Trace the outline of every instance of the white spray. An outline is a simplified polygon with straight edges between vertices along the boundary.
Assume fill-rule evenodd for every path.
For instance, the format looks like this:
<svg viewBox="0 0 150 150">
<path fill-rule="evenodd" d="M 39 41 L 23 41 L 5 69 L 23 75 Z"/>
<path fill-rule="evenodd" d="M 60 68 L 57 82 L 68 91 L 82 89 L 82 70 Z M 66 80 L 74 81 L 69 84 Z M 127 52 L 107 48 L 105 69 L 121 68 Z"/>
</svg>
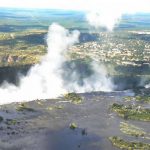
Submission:
<svg viewBox="0 0 150 150">
<path fill-rule="evenodd" d="M 56 24 L 52 24 L 49 29 L 48 37 L 47 38 L 48 48 L 47 55 L 43 57 L 41 63 L 34 66 L 29 70 L 28 74 L 24 77 L 20 77 L 20 85 L 17 87 L 14 85 L 6 83 L 0 88 L 0 104 L 15 102 L 26 100 L 26 101 L 33 100 L 38 98 L 40 99 L 47 98 L 51 98 L 59 96 L 61 94 L 66 92 L 64 88 L 63 87 L 63 82 L 61 77 L 60 76 L 61 69 L 60 67 L 64 60 L 63 54 L 68 48 L 68 47 L 72 45 L 78 41 L 79 32 L 78 31 L 74 31 L 70 33 L 62 27 Z"/>
<path fill-rule="evenodd" d="M 150 1 L 148 0 L 87 0 L 85 8 L 87 9 L 87 13 L 86 17 L 89 23 L 93 26 L 97 28 L 101 27 L 105 27 L 109 30 L 112 31 L 114 27 L 114 26 L 118 24 L 123 14 L 133 14 L 141 12 L 148 13 L 146 12 L 150 12 Z"/>
<path fill-rule="evenodd" d="M 75 70 L 73 70 L 72 74 L 70 76 L 71 82 L 67 82 L 67 85 L 64 87 L 67 89 L 71 92 L 83 92 L 100 91 L 112 91 L 114 87 L 114 86 L 111 81 L 111 78 L 108 77 L 106 69 L 103 65 L 101 65 L 97 62 L 93 61 L 90 65 L 91 68 L 93 73 L 90 75 L 84 78 L 82 78 L 82 84 L 78 84 L 80 83 L 78 82 L 80 77 L 79 78 L 80 74 Z"/>
<path fill-rule="evenodd" d="M 97 90 L 111 90 L 112 87 L 111 82 L 106 76 L 106 72 L 100 67 L 94 63 L 92 64 L 94 73 L 93 75 L 85 79 L 84 78 L 84 82 L 83 86 L 79 86 L 75 81 L 76 77 L 76 73 L 72 71 L 72 78 L 74 78 L 74 82 L 70 82 L 68 85 L 64 85 L 64 82 L 62 76 L 61 76 L 63 71 L 62 68 L 62 64 L 66 61 L 64 55 L 69 47 L 73 45 L 74 43 L 78 42 L 79 33 L 78 31 L 74 31 L 71 33 L 67 30 L 57 24 L 52 24 L 49 28 L 48 37 L 47 35 L 48 50 L 47 54 L 42 58 L 41 63 L 34 66 L 29 70 L 28 74 L 24 77 L 20 77 L 20 83 L 18 87 L 12 84 L 10 84 L 6 82 L 1 86 L 0 91 L 0 104 L 10 103 L 13 102 L 28 101 L 37 99 L 54 98 L 58 97 L 62 94 L 75 91 L 76 92 L 81 92 Z"/>
</svg>

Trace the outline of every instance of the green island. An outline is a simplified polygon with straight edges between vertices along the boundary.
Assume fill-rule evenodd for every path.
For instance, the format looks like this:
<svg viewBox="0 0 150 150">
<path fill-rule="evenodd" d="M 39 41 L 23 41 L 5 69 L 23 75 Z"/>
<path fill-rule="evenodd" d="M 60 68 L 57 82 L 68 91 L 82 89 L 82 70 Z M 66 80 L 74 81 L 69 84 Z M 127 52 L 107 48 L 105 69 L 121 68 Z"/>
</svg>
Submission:
<svg viewBox="0 0 150 150">
<path fill-rule="evenodd" d="M 131 141 L 127 141 L 122 139 L 122 138 L 115 136 L 111 137 L 109 137 L 109 139 L 112 143 L 113 145 L 121 149 L 132 150 L 134 149 L 135 150 L 135 149 L 140 150 L 146 150 L 150 149 L 150 144 L 141 142 Z"/>
<path fill-rule="evenodd" d="M 74 104 L 82 104 L 83 100 L 82 97 L 75 93 L 69 93 L 65 95 L 64 94 L 64 99 L 69 101 Z"/>
<path fill-rule="evenodd" d="M 125 119 L 141 120 L 142 121 L 150 121 L 150 109 L 142 108 L 142 106 L 133 106 L 131 105 L 127 106 L 123 104 L 119 104 L 115 103 L 112 105 L 112 110 L 115 112 L 121 117 Z"/>
<path fill-rule="evenodd" d="M 21 105 L 20 103 L 16 109 L 18 111 L 29 111 L 31 112 L 36 111 L 34 109 L 27 106 L 27 104 L 23 103 L 21 103 Z"/>
<path fill-rule="evenodd" d="M 135 101 L 143 103 L 143 102 L 146 103 L 150 103 L 150 96 L 143 96 L 137 95 L 139 96 L 131 97 L 128 96 L 124 98 L 126 102 L 127 101 L 130 101 L 135 100 Z"/>
<path fill-rule="evenodd" d="M 120 131 L 126 134 L 137 137 L 142 137 L 146 136 L 146 132 L 142 129 L 134 125 L 126 123 L 127 122 L 121 122 L 120 125 Z"/>
</svg>

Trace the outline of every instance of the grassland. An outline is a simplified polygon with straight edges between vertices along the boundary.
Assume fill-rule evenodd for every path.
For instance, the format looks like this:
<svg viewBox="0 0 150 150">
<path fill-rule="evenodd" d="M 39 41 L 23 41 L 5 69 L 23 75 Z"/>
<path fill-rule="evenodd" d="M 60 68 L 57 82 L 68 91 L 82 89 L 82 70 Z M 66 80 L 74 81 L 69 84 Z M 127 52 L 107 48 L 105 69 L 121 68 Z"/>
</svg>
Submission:
<svg viewBox="0 0 150 150">
<path fill-rule="evenodd" d="M 121 104 L 114 103 L 112 106 L 112 110 L 116 112 L 119 116 L 125 119 L 141 120 L 142 121 L 150 121 L 150 109 L 142 108 L 142 106 L 132 106 L 130 105 L 128 106 Z"/>
<path fill-rule="evenodd" d="M 133 136 L 138 137 L 142 137 L 146 136 L 146 131 L 145 133 L 144 129 L 142 129 L 134 125 L 126 123 L 127 122 L 121 122 L 120 125 L 120 129 L 123 133 Z"/>
<path fill-rule="evenodd" d="M 148 96 L 142 96 L 138 95 L 140 96 L 130 97 L 129 96 L 124 98 L 126 102 L 127 101 L 132 101 L 132 100 L 142 103 L 150 103 L 150 97 Z"/>
<path fill-rule="evenodd" d="M 83 100 L 82 97 L 75 93 L 69 93 L 65 95 L 64 94 L 64 99 L 69 101 L 74 104 L 82 104 Z"/>
<path fill-rule="evenodd" d="M 113 136 L 115 137 L 110 137 L 109 139 L 112 143 L 113 145 L 121 149 L 132 150 L 146 150 L 150 149 L 150 144 L 146 143 L 138 142 L 134 141 L 130 141 L 124 140 L 119 137 Z"/>
</svg>

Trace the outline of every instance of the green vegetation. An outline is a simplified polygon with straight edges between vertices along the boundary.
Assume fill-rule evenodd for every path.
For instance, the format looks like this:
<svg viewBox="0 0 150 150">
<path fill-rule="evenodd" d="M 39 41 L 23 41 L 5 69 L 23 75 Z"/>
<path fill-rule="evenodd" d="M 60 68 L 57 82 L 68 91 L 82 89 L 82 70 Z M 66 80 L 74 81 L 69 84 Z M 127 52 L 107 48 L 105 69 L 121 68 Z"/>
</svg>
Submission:
<svg viewBox="0 0 150 150">
<path fill-rule="evenodd" d="M 140 106 L 134 106 L 128 105 L 130 106 L 124 106 L 126 105 L 114 103 L 112 106 L 112 110 L 116 112 L 117 112 L 117 113 L 119 116 L 124 118 L 125 119 L 141 120 L 142 121 L 150 121 L 150 109 L 145 109 Z"/>
<path fill-rule="evenodd" d="M 28 32 L 10 33 L 0 33 L 0 44 L 1 42 L 0 51 L 0 66 L 6 66 L 21 65 L 38 63 L 42 55 L 44 55 L 46 48 L 40 41 L 39 44 L 37 40 L 35 43 L 36 38 L 38 41 L 38 38 L 39 34 L 42 34 L 42 30 L 38 32 L 40 33 L 35 33 L 35 31 L 28 31 Z"/>
<path fill-rule="evenodd" d="M 142 137 L 146 135 L 146 132 L 142 129 L 135 126 L 134 125 L 123 122 L 121 122 L 120 125 L 120 129 L 123 133 L 133 136 L 138 137 Z"/>
<path fill-rule="evenodd" d="M 11 119 L 6 119 L 6 122 L 4 122 L 8 125 L 16 125 L 18 123 L 17 120 Z"/>
<path fill-rule="evenodd" d="M 50 111 L 56 109 L 63 109 L 65 108 L 61 105 L 56 105 L 54 106 L 50 106 L 46 108 L 46 109 Z"/>
<path fill-rule="evenodd" d="M 76 104 L 81 104 L 83 100 L 82 99 L 78 94 L 74 93 L 69 93 L 65 95 L 64 98 L 69 101 L 71 101 L 71 103 Z"/>
<path fill-rule="evenodd" d="M 40 60 L 43 55 L 34 51 L 16 51 L 12 52 L 11 50 L 11 52 L 7 51 L 7 52 L 4 53 L 6 54 L 1 54 L 0 52 L 0 60 L 1 58 L 0 62 L 1 60 L 0 65 L 1 67 L 6 66 L 15 66 L 30 65 L 39 63 Z"/>
<path fill-rule="evenodd" d="M 137 149 L 135 150 L 149 150 L 150 148 L 150 144 L 146 143 L 138 142 L 131 142 L 124 140 L 119 137 L 115 136 L 111 137 L 109 137 L 110 142 L 111 141 L 113 145 L 121 149 L 133 150 Z"/>
<path fill-rule="evenodd" d="M 145 108 L 141 105 L 130 105 L 120 104 L 114 103 L 111 107 L 113 111 L 117 113 L 118 115 L 126 120 L 129 119 L 143 121 L 150 121 L 150 109 L 146 108 Z M 150 149 L 150 144 L 135 140 L 137 141 L 129 141 L 119 137 L 115 136 L 113 137 L 109 137 L 109 139 L 112 143 L 115 146 L 121 149 L 134 150 L 146 150 Z M 149 133 L 144 130 L 144 128 L 141 128 L 132 124 L 125 122 L 121 122 L 120 125 L 120 131 L 126 135 L 131 136 L 130 138 L 132 139 L 132 138 L 134 139 L 138 137 L 138 139 L 141 139 L 150 140 Z M 143 95 L 131 97 L 130 96 L 124 97 L 124 100 L 129 102 L 128 103 L 135 101 L 134 102 L 144 103 L 143 104 L 149 103 L 149 97 L 144 95 L 144 92 Z"/>
<path fill-rule="evenodd" d="M 64 109 L 64 106 L 60 105 L 53 107 L 56 109 Z"/>
<path fill-rule="evenodd" d="M 29 31 L 11 32 L 0 32 L 0 66 L 11 66 L 22 65 L 35 64 L 39 62 L 41 58 L 46 52 L 46 46 L 44 42 L 44 37 L 47 31 L 45 30 L 27 30 Z"/>
<path fill-rule="evenodd" d="M 29 111 L 31 112 L 36 111 L 32 108 L 27 107 L 25 103 L 21 103 L 16 109 L 18 111 Z"/>
<path fill-rule="evenodd" d="M 45 108 L 50 111 L 53 110 L 53 107 L 49 106 L 50 107 Z"/>
<path fill-rule="evenodd" d="M 148 96 L 137 96 L 135 97 L 136 101 L 143 102 L 150 103 L 150 97 Z"/>
<path fill-rule="evenodd" d="M 140 102 L 141 102 L 144 103 L 142 102 L 146 103 L 150 103 L 150 97 L 148 96 L 138 96 L 132 97 L 128 96 L 124 98 L 126 101 L 130 101 L 134 100 Z"/>
<path fill-rule="evenodd" d="M 127 101 L 131 101 L 136 98 L 130 96 L 126 96 L 125 98 L 124 96 L 124 100 Z"/>
<path fill-rule="evenodd" d="M 72 123 L 69 125 L 70 129 L 75 130 L 77 127 L 78 126 L 74 123 Z"/>
</svg>

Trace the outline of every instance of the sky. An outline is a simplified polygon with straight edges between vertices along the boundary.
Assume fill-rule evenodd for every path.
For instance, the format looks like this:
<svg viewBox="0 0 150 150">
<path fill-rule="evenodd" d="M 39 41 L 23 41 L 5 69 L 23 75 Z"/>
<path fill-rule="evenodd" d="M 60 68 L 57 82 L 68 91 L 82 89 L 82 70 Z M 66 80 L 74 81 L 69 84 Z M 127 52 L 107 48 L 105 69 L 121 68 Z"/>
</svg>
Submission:
<svg viewBox="0 0 150 150">
<path fill-rule="evenodd" d="M 60 9 L 80 9 L 82 8 L 78 6 L 84 6 L 84 0 L 0 0 L 0 6 L 3 7 L 16 7 L 31 8 L 45 8 Z M 79 4 L 81 5 L 78 5 Z"/>
<path fill-rule="evenodd" d="M 93 26 L 97 27 L 101 26 L 105 26 L 110 30 L 112 30 L 114 26 L 120 19 L 124 14 L 146 13 L 150 13 L 150 0 L 0 0 L 0 7 L 10 7 L 29 8 L 41 8 L 54 9 L 73 10 L 78 10 L 86 12 L 86 17 L 89 23 Z"/>
<path fill-rule="evenodd" d="M 83 10 L 96 10 L 108 7 L 110 10 L 112 7 L 116 9 L 120 9 L 125 11 L 134 12 L 140 11 L 141 12 L 149 12 L 150 10 L 150 0 L 0 0 L 0 7 L 12 7 L 31 8 L 43 8 L 58 9 Z"/>
</svg>

